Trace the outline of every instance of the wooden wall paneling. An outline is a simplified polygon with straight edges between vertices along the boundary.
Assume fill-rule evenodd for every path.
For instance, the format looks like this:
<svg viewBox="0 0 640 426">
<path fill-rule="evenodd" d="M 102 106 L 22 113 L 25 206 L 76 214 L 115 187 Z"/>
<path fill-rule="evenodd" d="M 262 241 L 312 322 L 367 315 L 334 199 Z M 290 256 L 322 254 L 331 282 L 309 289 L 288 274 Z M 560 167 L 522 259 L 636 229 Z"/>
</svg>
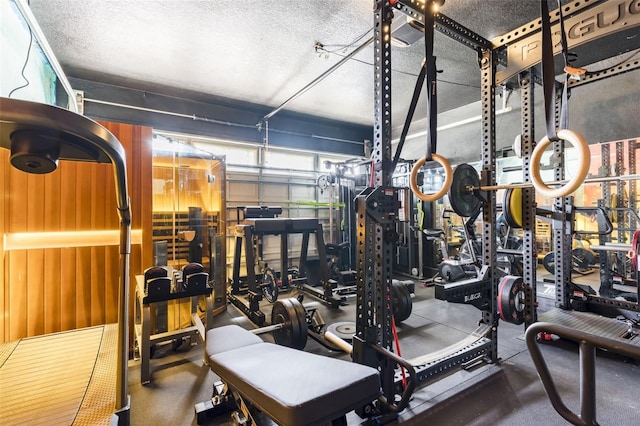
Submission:
<svg viewBox="0 0 640 426">
<path fill-rule="evenodd" d="M 141 173 L 139 185 L 140 193 L 139 201 L 141 210 L 140 215 L 141 221 L 140 226 L 143 231 L 144 244 L 142 247 L 143 251 L 142 256 L 142 271 L 153 264 L 152 238 L 153 206 L 152 200 L 153 190 L 152 174 L 153 170 L 152 159 L 152 128 L 139 128 L 141 144 L 140 162 L 139 166 Z"/>
<path fill-rule="evenodd" d="M 9 310 L 8 296 L 8 278 L 6 275 L 6 270 L 5 265 L 8 261 L 8 257 L 5 252 L 4 237 L 0 241 L 0 277 L 2 280 L 2 285 L 0 285 L 0 342 L 6 342 L 9 334 L 8 327 L 7 315 L 4 314 Z M 3 164 L 0 168 L 0 188 L 3 188 L 3 192 L 0 198 L 0 229 L 3 235 L 7 230 L 7 210 L 8 204 L 6 201 L 6 189 L 8 185 L 8 170 L 9 172 L 8 150 L 4 149 L 0 149 L 0 164 Z"/>
<path fill-rule="evenodd" d="M 91 247 L 78 247 L 76 251 L 77 260 L 76 265 L 76 280 L 75 284 L 76 296 L 76 328 L 86 327 L 91 325 L 91 270 L 92 265 L 91 252 Z M 97 165 L 89 163 L 78 163 L 78 178 L 76 182 L 76 230 L 80 231 L 91 229 L 91 170 Z"/>
<path fill-rule="evenodd" d="M 114 323 L 118 321 L 117 311 L 119 294 L 118 290 L 119 276 L 119 253 L 118 246 L 111 246 L 107 248 L 107 255 L 105 258 L 105 283 L 113 285 L 106 285 L 105 290 L 105 324 Z"/>
<path fill-rule="evenodd" d="M 104 269 L 106 252 L 106 247 L 101 246 L 91 248 L 91 290 L 90 313 L 92 325 L 104 324 L 106 315 L 105 292 L 108 285 Z M 90 211 L 91 225 L 91 229 L 100 230 L 104 230 L 108 229 L 106 217 L 111 213 L 106 210 L 109 207 L 105 191 L 108 180 L 106 173 L 112 168 L 108 165 L 94 165 L 91 169 L 91 207 Z"/>
<path fill-rule="evenodd" d="M 60 285 L 61 307 L 61 331 L 74 329 L 76 324 L 76 293 L 75 289 L 76 279 L 76 248 L 62 248 L 60 258 Z M 79 163 L 65 161 L 60 167 L 59 173 L 65 172 L 61 175 L 60 190 L 61 207 L 60 226 L 60 231 L 72 231 L 76 230 L 76 208 L 75 204 L 76 188 L 75 182 L 81 178 L 78 171 Z"/>
<path fill-rule="evenodd" d="M 98 247 L 77 247 L 5 251 L 4 245 L 0 245 L 1 264 L 0 271 L 4 283 L 0 287 L 0 341 L 4 342 L 29 336 L 78 328 L 92 325 L 117 321 L 120 255 L 118 246 Z M 57 171 L 43 176 L 30 175 L 8 166 L 8 151 L 2 150 L 0 158 L 4 165 L 0 169 L 0 182 L 3 192 L 0 198 L 0 228 L 3 233 L 46 231 L 114 230 L 120 228 L 116 208 L 113 169 L 111 165 L 61 161 Z M 132 245 L 130 283 L 135 284 L 134 276 L 152 263 L 151 237 L 152 209 L 151 148 L 152 128 L 106 123 L 106 127 L 121 141 L 126 150 L 129 193 L 131 201 L 133 229 L 142 229 L 143 245 Z M 133 308 L 133 291 L 129 300 Z"/>
<path fill-rule="evenodd" d="M 45 300 L 44 305 L 44 333 L 50 333 L 62 330 L 61 321 L 62 316 L 61 277 L 61 272 L 60 268 L 62 256 L 59 248 L 45 249 L 43 262 L 44 284 L 45 288 L 44 293 Z"/>
<path fill-rule="evenodd" d="M 40 249 L 27 250 L 26 278 L 27 280 L 27 334 L 30 336 L 43 334 L 45 321 L 44 310 L 44 250 Z M 45 230 L 44 226 L 45 206 L 45 185 L 46 175 L 41 175 L 27 174 L 27 186 L 26 190 L 27 204 L 26 212 L 27 222 L 27 230 L 31 232 L 41 232 Z M 19 174 L 25 174 L 25 172 L 15 170 Z"/>
<path fill-rule="evenodd" d="M 132 343 L 133 329 L 135 275 L 141 274 L 145 268 L 152 265 L 152 129 L 148 127 L 106 122 L 99 122 L 117 137 L 125 149 L 128 186 L 132 216 L 132 229 L 142 229 L 142 245 L 132 245 L 130 257 L 130 278 L 129 309 L 130 339 Z M 117 283 L 119 282 L 118 276 L 119 256 L 116 249 L 116 257 L 111 259 L 113 266 L 109 269 L 113 270 L 116 285 L 112 290 L 117 301 L 118 293 Z M 113 319 L 117 319 L 117 305 L 114 305 Z M 116 219 L 115 228 L 119 223 Z"/>
<path fill-rule="evenodd" d="M 60 273 L 61 249 L 46 249 L 44 252 L 43 267 L 44 303 L 44 333 L 51 333 L 61 330 L 61 286 Z M 46 209 L 44 216 L 44 230 L 49 231 L 60 231 L 61 221 L 61 173 L 59 170 L 46 176 L 44 180 L 44 202 Z"/>
<path fill-rule="evenodd" d="M 27 313 L 28 301 L 27 270 L 27 253 L 23 250 L 9 252 L 9 297 L 10 339 L 15 339 L 27 335 L 27 329 L 28 317 Z M 9 189 L 11 196 L 9 215 L 9 232 L 24 232 L 27 227 L 27 216 L 28 200 L 26 188 L 28 188 L 28 174 L 12 168 L 10 175 Z"/>
</svg>

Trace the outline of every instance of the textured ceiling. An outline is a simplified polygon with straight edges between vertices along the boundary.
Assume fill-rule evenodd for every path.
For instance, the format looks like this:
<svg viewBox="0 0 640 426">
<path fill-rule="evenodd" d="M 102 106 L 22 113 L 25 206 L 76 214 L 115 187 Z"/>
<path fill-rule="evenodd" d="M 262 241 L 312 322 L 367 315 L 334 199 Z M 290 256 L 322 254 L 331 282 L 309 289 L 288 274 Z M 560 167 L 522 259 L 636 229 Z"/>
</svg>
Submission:
<svg viewBox="0 0 640 426">
<path fill-rule="evenodd" d="M 331 68 L 370 37 L 373 24 L 374 0 L 30 0 L 31 8 L 60 63 L 69 77 L 191 99 L 229 99 L 265 106 L 261 111 L 274 109 Z M 571 121 L 593 144 L 640 135 L 638 69 L 618 77 L 587 85 L 571 95 Z M 367 46 L 315 86 L 286 106 L 291 111 L 363 125 L 373 125 L 373 48 Z M 436 31 L 435 50 L 438 70 L 438 126 L 480 115 L 480 73 L 474 51 Z M 540 0 L 446 0 L 441 12 L 489 41 L 539 18 Z M 405 120 L 424 52 L 424 40 L 420 37 L 412 46 L 392 48 L 392 135 L 396 141 Z M 612 38 L 602 38 L 574 49 L 579 58 L 574 64 L 592 70 L 602 70 L 640 54 L 640 27 L 632 25 Z M 454 162 L 478 160 L 481 129 L 477 122 L 439 132 L 438 152 Z M 496 122 L 496 149 L 509 148 L 521 130 L 519 90 L 497 102 L 497 109 L 508 97 L 512 112 L 499 116 Z M 424 155 L 426 121 L 426 98 L 423 94 L 416 110 L 408 139 L 402 152 L 402 158 L 413 159 Z M 606 25 L 615 18 L 619 4 L 632 9 L 638 0 L 608 0 L 608 13 L 599 25 Z M 236 124 L 254 127 L 257 122 L 238 116 L 233 119 Z M 544 134 L 544 116 L 535 119 L 536 135 Z M 535 98 L 535 115 L 544 111 L 539 93 Z M 562 4 L 583 5 L 589 0 L 562 0 Z M 313 48 L 319 43 L 324 46 L 323 52 Z M 397 12 L 395 22 L 405 18 Z"/>
<path fill-rule="evenodd" d="M 30 0 L 31 8 L 60 63 L 69 76 L 90 80 L 115 79 L 123 85 L 135 88 L 138 82 L 175 88 L 276 107 L 332 66 L 370 36 L 373 23 L 372 0 L 221 0 Z M 287 106 L 289 110 L 361 124 L 371 124 L 373 120 L 373 50 L 369 46 L 313 88 Z M 535 0 L 447 0 L 442 9 L 443 13 L 490 40 L 534 19 L 539 13 L 539 2 Z M 435 53 L 439 70 L 439 111 L 445 111 L 480 100 L 480 76 L 475 52 L 437 32 Z M 409 47 L 392 49 L 394 126 L 399 126 L 404 120 L 424 52 L 424 41 L 420 40 Z M 329 52 L 316 53 L 315 43 L 322 43 Z M 416 117 L 427 116 L 422 104 L 416 112 Z M 363 40 L 350 44 L 364 34 Z"/>
</svg>

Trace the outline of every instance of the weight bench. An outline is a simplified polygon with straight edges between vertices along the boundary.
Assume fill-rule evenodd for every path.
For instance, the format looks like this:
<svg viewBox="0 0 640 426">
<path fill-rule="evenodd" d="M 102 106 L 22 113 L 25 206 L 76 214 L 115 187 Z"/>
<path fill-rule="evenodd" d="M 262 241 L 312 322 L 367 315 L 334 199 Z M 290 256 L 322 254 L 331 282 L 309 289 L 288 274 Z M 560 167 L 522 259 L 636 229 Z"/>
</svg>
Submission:
<svg viewBox="0 0 640 426">
<path fill-rule="evenodd" d="M 237 325 L 230 325 L 209 330 L 206 337 L 205 358 L 211 370 L 221 378 L 222 383 L 214 386 L 214 396 L 211 401 L 196 404 L 197 420 L 199 424 L 209 417 L 216 416 L 228 409 L 231 391 L 236 400 L 236 407 L 243 412 L 239 423 L 255 424 L 246 407 L 245 401 L 257 408 L 280 425 L 301 425 L 346 424 L 346 413 L 375 401 L 381 394 L 381 386 L 378 371 L 371 367 L 348 361 L 331 358 L 265 342 L 260 337 Z M 222 411 L 215 412 L 217 406 L 227 405 Z"/>
</svg>

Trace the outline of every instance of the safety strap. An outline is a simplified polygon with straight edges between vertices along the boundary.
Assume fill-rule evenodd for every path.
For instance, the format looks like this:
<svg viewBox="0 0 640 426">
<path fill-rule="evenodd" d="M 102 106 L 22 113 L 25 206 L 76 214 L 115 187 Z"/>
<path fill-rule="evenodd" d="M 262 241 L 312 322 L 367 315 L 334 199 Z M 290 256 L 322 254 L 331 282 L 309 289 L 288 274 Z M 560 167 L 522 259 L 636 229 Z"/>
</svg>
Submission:
<svg viewBox="0 0 640 426">
<path fill-rule="evenodd" d="M 556 133 L 555 114 L 555 109 L 556 95 L 555 86 L 556 82 L 555 77 L 555 70 L 552 35 L 547 0 L 541 0 L 542 44 L 542 67 L 546 125 L 547 131 L 547 137 L 552 141 L 559 140 Z M 561 45 L 564 62 L 564 67 L 565 75 L 561 100 L 561 107 L 559 124 L 558 129 L 566 129 L 568 126 L 568 79 L 570 75 L 575 75 L 584 74 L 585 70 L 577 69 L 570 66 L 570 58 L 571 54 L 568 51 L 568 47 L 564 25 L 561 2 L 558 0 L 559 21 Z"/>
<path fill-rule="evenodd" d="M 541 0 L 541 30 L 542 66 L 543 88 L 547 138 L 552 141 L 559 140 L 556 133 L 555 114 L 555 100 L 556 96 L 555 85 L 555 71 L 553 49 L 551 34 L 551 28 L 547 0 Z"/>
<path fill-rule="evenodd" d="M 425 158 L 427 162 L 432 160 L 432 154 L 436 153 L 437 141 L 437 98 L 436 75 L 437 71 L 436 66 L 436 59 L 433 54 L 434 48 L 434 35 L 435 17 L 433 13 L 433 2 L 428 0 L 425 4 L 424 22 L 425 34 L 425 59 L 426 77 L 427 99 L 427 116 L 428 120 L 426 132 L 427 136 L 427 146 Z"/>
<path fill-rule="evenodd" d="M 562 107 L 561 110 L 559 129 L 566 129 L 568 125 L 568 85 L 569 73 L 566 71 L 569 66 L 569 55 L 567 41 L 564 26 L 564 18 L 563 18 L 561 1 L 557 0 L 558 5 L 562 52 L 564 61 L 564 81 L 561 102 Z"/>
<path fill-rule="evenodd" d="M 423 63 L 419 75 L 417 79 L 412 98 L 404 125 L 394 157 L 392 170 L 394 170 L 400 158 L 401 153 L 413 118 L 424 82 L 426 73 L 426 63 Z"/>
</svg>

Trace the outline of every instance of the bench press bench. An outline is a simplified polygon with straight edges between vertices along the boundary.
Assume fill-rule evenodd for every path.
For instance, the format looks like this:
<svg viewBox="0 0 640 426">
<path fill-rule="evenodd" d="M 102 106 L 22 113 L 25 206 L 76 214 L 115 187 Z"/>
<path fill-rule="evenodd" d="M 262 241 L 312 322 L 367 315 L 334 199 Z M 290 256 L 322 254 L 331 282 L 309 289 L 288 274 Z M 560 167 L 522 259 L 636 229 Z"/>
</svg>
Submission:
<svg viewBox="0 0 640 426">
<path fill-rule="evenodd" d="M 348 361 L 326 357 L 266 342 L 251 332 L 237 325 L 230 325 L 208 330 L 206 337 L 205 358 L 210 368 L 225 383 L 224 392 L 231 391 L 238 403 L 246 400 L 280 425 L 321 425 L 329 423 L 346 424 L 346 413 L 375 401 L 381 394 L 381 386 L 378 371 L 371 367 Z M 229 399 L 227 395 L 214 396 L 211 402 L 196 404 L 199 424 L 206 417 L 202 416 L 203 408 L 212 409 L 223 399 Z M 253 424 L 249 419 L 248 424 Z"/>
</svg>

